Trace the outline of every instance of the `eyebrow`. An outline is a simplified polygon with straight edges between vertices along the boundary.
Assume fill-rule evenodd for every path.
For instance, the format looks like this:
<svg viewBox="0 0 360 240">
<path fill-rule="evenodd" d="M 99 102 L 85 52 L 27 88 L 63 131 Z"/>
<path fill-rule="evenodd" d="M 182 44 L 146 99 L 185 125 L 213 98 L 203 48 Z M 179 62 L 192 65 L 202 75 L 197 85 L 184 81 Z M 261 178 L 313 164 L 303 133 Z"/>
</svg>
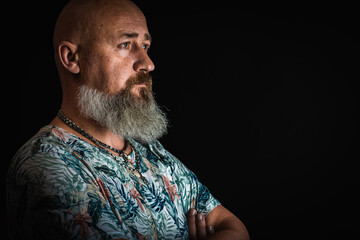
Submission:
<svg viewBox="0 0 360 240">
<path fill-rule="evenodd" d="M 133 32 L 131 33 L 123 33 L 120 35 L 120 39 L 121 37 L 130 38 L 136 38 L 140 35 L 137 33 Z M 145 40 L 147 40 L 151 42 L 152 40 L 151 35 L 149 33 L 145 33 L 144 36 Z"/>
</svg>

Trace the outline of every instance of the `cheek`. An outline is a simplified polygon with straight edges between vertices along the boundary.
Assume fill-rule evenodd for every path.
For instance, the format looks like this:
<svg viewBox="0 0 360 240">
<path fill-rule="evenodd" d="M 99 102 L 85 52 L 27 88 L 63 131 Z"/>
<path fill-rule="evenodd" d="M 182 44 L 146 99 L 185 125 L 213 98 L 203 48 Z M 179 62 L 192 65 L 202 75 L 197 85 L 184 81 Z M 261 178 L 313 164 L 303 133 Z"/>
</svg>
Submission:
<svg viewBox="0 0 360 240">
<path fill-rule="evenodd" d="M 118 93 L 126 87 L 126 83 L 128 79 L 128 78 L 132 76 L 131 65 L 124 62 L 115 61 L 115 62 L 110 61 L 107 66 L 107 72 L 108 76 L 107 78 L 108 92 L 111 94 L 116 94 Z"/>
<path fill-rule="evenodd" d="M 111 94 L 115 94 L 125 88 L 127 79 L 132 76 L 135 72 L 131 63 L 131 60 L 129 56 L 124 58 L 120 57 L 118 53 L 114 53 L 108 50 L 104 50 L 100 52 L 94 52 L 84 57 L 85 60 L 83 65 L 83 69 L 81 69 L 81 74 L 84 82 L 88 85 L 103 92 L 106 92 Z M 97 48 L 98 51 L 101 48 Z"/>
<path fill-rule="evenodd" d="M 91 87 L 99 90 L 102 91 L 106 88 L 106 80 L 108 77 L 106 71 L 104 71 L 103 67 L 96 61 L 92 61 L 89 58 L 90 62 L 89 60 L 86 64 L 83 64 L 83 69 L 81 72 L 83 80 L 84 81 L 82 82 Z"/>
</svg>

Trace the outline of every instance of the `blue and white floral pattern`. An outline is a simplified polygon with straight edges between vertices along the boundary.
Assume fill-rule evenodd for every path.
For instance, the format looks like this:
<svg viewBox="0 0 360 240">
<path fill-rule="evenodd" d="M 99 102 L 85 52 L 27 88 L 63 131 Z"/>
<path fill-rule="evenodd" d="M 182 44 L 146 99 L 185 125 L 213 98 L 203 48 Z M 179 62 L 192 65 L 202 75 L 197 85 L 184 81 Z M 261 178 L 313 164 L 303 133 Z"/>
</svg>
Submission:
<svg viewBox="0 0 360 240">
<path fill-rule="evenodd" d="M 207 214 L 220 203 L 212 196 L 207 188 L 199 182 L 196 176 L 177 159 L 163 148 L 159 142 L 143 145 L 131 139 L 129 140 L 139 153 L 140 159 L 140 171 L 143 177 L 137 176 L 135 172 L 127 170 L 120 162 L 124 160 L 120 156 L 115 160 L 108 152 L 96 147 L 60 128 L 53 126 L 45 126 L 17 152 L 9 168 L 7 182 L 7 193 L 9 224 L 9 235 L 14 238 L 39 239 L 114 239 L 118 238 L 133 239 L 188 239 L 188 230 L 185 214 L 191 208 L 195 208 L 202 213 Z M 134 166 L 136 161 L 130 161 Z"/>
</svg>

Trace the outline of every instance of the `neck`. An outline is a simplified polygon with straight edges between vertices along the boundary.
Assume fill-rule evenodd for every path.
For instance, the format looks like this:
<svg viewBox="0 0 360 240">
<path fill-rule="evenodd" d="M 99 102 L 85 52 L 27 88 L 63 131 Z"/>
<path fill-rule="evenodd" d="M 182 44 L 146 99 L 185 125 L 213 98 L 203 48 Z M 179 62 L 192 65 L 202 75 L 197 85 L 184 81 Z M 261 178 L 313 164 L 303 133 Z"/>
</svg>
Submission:
<svg viewBox="0 0 360 240">
<path fill-rule="evenodd" d="M 114 134 L 106 128 L 101 126 L 94 121 L 83 116 L 80 113 L 77 109 L 68 109 L 62 106 L 62 111 L 64 115 L 77 125 L 84 130 L 93 137 L 98 140 L 114 148 L 119 149 L 124 149 L 125 142 L 123 138 L 119 136 Z M 93 142 L 82 135 L 70 127 L 63 121 L 57 116 L 53 120 L 50 124 L 64 129 L 69 132 L 75 135 L 91 144 L 97 146 Z M 127 152 L 129 151 L 124 151 Z"/>
</svg>

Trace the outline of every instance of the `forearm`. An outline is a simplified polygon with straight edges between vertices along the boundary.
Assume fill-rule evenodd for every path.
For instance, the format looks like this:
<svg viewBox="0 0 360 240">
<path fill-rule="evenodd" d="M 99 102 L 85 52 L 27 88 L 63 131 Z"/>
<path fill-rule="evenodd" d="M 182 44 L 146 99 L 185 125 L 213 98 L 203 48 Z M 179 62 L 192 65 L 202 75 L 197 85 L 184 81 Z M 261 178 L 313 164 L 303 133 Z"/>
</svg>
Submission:
<svg viewBox="0 0 360 240">
<path fill-rule="evenodd" d="M 209 235 L 208 235 L 206 239 L 213 240 L 218 240 L 216 239 L 223 240 L 228 240 L 226 239 L 235 240 L 249 240 L 250 238 L 248 232 L 243 224 L 239 219 L 235 218 L 229 218 L 225 220 L 220 224 L 220 225 L 215 228 L 215 232 L 213 234 Z"/>
<path fill-rule="evenodd" d="M 224 207 L 220 205 L 215 208 L 204 218 L 202 214 L 197 214 L 195 209 L 190 209 L 187 215 L 187 219 L 189 230 L 189 239 L 194 240 L 206 239 L 213 240 L 249 240 L 250 238 L 247 230 L 245 226 L 242 221 Z"/>
</svg>

